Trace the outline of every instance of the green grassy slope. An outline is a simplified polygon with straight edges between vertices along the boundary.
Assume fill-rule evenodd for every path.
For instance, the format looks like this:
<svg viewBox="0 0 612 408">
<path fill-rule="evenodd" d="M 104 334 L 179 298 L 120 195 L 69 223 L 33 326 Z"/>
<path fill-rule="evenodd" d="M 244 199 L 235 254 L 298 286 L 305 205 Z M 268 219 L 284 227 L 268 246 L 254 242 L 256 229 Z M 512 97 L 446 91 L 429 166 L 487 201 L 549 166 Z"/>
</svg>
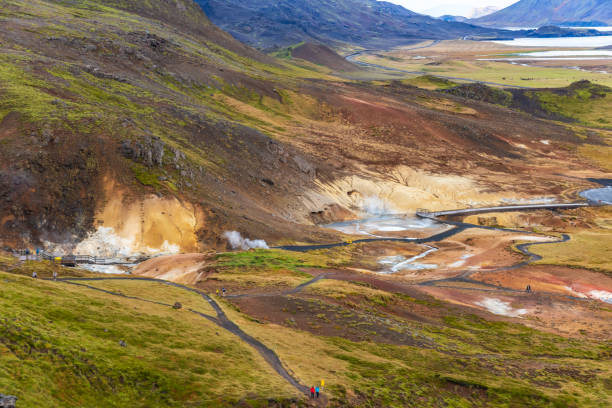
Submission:
<svg viewBox="0 0 612 408">
<path fill-rule="evenodd" d="M 276 375 L 256 352 L 232 335 L 193 313 L 139 301 L 119 298 L 64 283 L 46 282 L 12 274 L 0 273 L 0 387 L 4 393 L 19 396 L 19 407 L 132 407 L 231 406 L 241 399 L 262 400 L 273 398 L 281 400 L 295 395 L 295 391 L 282 379 Z M 157 288 L 143 284 L 141 289 L 132 294 L 129 287 L 123 289 L 126 293 L 159 300 L 150 295 L 155 291 L 161 299 L 191 303 L 188 294 L 167 292 L 167 288 Z M 120 347 L 119 340 L 125 340 L 127 347 Z M 203 313 L 210 312 L 202 305 Z"/>
<path fill-rule="evenodd" d="M 566 338 L 532 329 L 516 323 L 490 321 L 454 308 L 433 299 L 416 299 L 402 294 L 376 291 L 354 282 L 335 281 L 323 281 L 324 291 L 316 285 L 308 289 L 302 300 L 317 293 L 325 295 L 311 300 L 310 330 L 296 330 L 291 320 L 281 325 L 263 322 L 265 316 L 259 315 L 257 321 L 240 311 L 232 304 L 224 302 L 227 314 L 247 332 L 272 347 L 300 378 L 325 378 L 336 405 L 412 407 L 528 407 L 595 407 L 610 404 L 611 375 L 609 342 Z M 316 335 L 317 329 L 328 320 L 344 327 L 343 332 L 360 331 L 369 332 L 368 323 L 380 316 L 391 319 L 398 338 L 405 332 L 412 333 L 417 344 L 408 347 L 372 341 L 353 341 L 343 338 Z M 256 255 L 240 256 L 240 263 L 231 263 L 221 257 L 219 267 L 225 271 L 215 277 L 220 285 L 233 282 L 233 275 L 242 275 L 244 280 L 252 279 L 261 282 L 272 267 L 262 267 L 262 258 L 270 265 L 285 263 L 286 255 L 277 252 L 259 251 Z M 386 314 L 388 310 L 410 310 L 418 305 L 421 315 L 428 316 L 428 323 Z M 316 256 L 336 259 L 339 253 L 323 251 Z M 295 297 L 284 304 L 290 309 Z M 377 335 L 370 331 L 365 337 Z"/>
<path fill-rule="evenodd" d="M 605 86 L 594 84 L 587 81 L 581 81 L 573 84 L 565 89 L 553 90 L 542 90 L 534 91 L 532 96 L 539 100 L 545 109 L 552 113 L 557 113 L 577 121 L 588 126 L 612 129 L 612 88 Z"/>
<path fill-rule="evenodd" d="M 610 404 L 610 350 L 606 340 L 571 339 L 535 330 L 516 323 L 489 321 L 430 298 L 420 298 L 368 288 L 355 282 L 325 280 L 302 293 L 285 298 L 285 307 L 305 305 L 312 311 L 310 329 L 302 330 L 289 323 L 278 324 L 244 313 L 229 299 L 217 299 L 230 319 L 246 332 L 276 352 L 287 369 L 304 384 L 325 380 L 330 406 L 451 407 L 598 407 Z M 20 407 L 100 407 L 245 406 L 287 405 L 292 398 L 301 398 L 253 349 L 213 323 L 186 310 L 191 308 L 213 316 L 211 307 L 194 293 L 154 282 L 138 281 L 94 281 L 91 286 L 142 299 L 123 298 L 67 283 L 37 280 L 27 277 L 33 268 L 47 273 L 48 264 L 31 262 L 8 273 L 0 272 L 0 386 L 3 392 L 20 397 Z M 235 286 L 237 279 L 256 281 L 255 292 L 278 291 L 279 282 L 269 277 L 283 278 L 283 269 L 293 274 L 289 286 L 303 282 L 305 275 L 294 268 L 325 266 L 325 259 L 336 259 L 333 252 L 293 257 L 278 251 L 256 251 L 252 253 L 219 257 L 214 284 Z M 345 332 L 362 332 L 369 338 L 388 323 L 399 338 L 408 332 L 414 340 L 410 346 L 369 340 L 359 341 L 317 333 L 317 327 L 329 319 L 345 327 Z M 424 321 L 387 313 L 398 308 L 429 317 Z M 180 310 L 146 301 L 183 304 Z M 14 268 L 16 264 L 5 258 L 0 269 Z M 61 270 L 62 277 L 68 275 L 79 270 Z"/>
</svg>

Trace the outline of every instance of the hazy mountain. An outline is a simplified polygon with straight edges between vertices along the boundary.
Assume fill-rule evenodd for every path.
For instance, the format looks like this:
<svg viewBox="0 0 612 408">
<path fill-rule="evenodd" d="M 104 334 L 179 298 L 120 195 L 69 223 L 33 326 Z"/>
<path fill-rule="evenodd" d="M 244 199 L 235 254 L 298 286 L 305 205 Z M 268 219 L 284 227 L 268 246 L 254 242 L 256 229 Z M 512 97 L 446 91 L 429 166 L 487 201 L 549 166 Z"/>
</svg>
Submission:
<svg viewBox="0 0 612 408">
<path fill-rule="evenodd" d="M 441 15 L 437 18 L 447 22 L 464 22 L 469 23 L 471 18 L 476 18 L 488 15 L 495 12 L 499 10 L 499 8 L 494 6 L 486 6 L 488 7 L 474 8 L 469 11 L 470 12 L 463 13 L 469 17 L 466 17 L 462 15 L 457 15 L 461 13 L 445 14 Z M 433 15 L 438 15 L 436 14 L 430 14 Z M 443 6 L 439 7 L 442 8 Z"/>
<path fill-rule="evenodd" d="M 471 15 L 473 8 L 468 5 L 456 4 L 444 4 L 432 7 L 424 11 L 423 14 L 435 17 L 439 17 L 445 15 L 463 16 L 467 16 L 471 17 Z"/>
<path fill-rule="evenodd" d="M 502 27 L 509 26 L 538 26 L 554 24 L 585 22 L 593 22 L 597 24 L 612 24 L 612 0 L 522 0 L 506 8 L 489 15 L 469 21 L 479 25 Z"/>
<path fill-rule="evenodd" d="M 478 18 L 486 16 L 496 12 L 500 10 L 500 8 L 495 6 L 484 6 L 486 7 L 473 8 L 469 16 L 471 18 Z"/>
<path fill-rule="evenodd" d="M 456 21 L 461 21 L 461 18 L 465 19 L 472 18 L 478 18 L 498 11 L 501 8 L 494 6 L 487 6 L 474 8 L 468 5 L 452 4 L 446 4 L 433 7 L 425 11 L 424 14 L 436 17 L 452 16 L 456 17 Z"/>
<path fill-rule="evenodd" d="M 374 0 L 339 0 L 327 2 L 316 0 L 196 0 L 213 22 L 243 42 L 262 48 L 286 46 L 304 41 L 312 42 L 335 43 L 344 42 L 373 47 L 405 43 L 412 39 L 449 39 L 467 36 L 486 37 L 507 37 L 510 33 L 456 22 L 447 22 L 415 13 L 398 5 Z"/>
</svg>

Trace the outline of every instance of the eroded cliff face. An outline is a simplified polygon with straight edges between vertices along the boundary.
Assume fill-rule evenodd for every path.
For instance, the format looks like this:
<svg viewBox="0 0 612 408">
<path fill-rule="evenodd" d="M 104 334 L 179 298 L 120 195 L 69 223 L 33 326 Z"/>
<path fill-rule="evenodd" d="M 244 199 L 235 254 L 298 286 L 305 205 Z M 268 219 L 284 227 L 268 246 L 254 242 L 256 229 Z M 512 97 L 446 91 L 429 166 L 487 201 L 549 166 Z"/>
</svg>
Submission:
<svg viewBox="0 0 612 408">
<path fill-rule="evenodd" d="M 166 252 L 194 252 L 201 249 L 201 245 L 198 241 L 198 231 L 204 227 L 204 218 L 202 210 L 195 205 L 172 196 L 160 196 L 153 194 L 136 195 L 112 181 L 107 180 L 104 193 L 105 197 L 96 213 L 94 223 L 97 230 L 110 228 L 114 234 L 131 247 L 131 251 L 135 253 Z M 86 250 L 85 246 L 82 242 L 79 249 Z M 94 248 L 89 248 L 89 253 Z"/>
</svg>

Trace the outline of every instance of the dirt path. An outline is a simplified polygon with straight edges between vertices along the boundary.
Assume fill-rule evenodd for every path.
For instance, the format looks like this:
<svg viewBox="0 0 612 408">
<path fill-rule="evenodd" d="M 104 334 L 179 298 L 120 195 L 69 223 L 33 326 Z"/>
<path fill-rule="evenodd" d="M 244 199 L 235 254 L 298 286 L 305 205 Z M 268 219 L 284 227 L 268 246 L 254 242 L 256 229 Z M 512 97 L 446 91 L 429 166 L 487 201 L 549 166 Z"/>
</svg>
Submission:
<svg viewBox="0 0 612 408">
<path fill-rule="evenodd" d="M 80 286 L 85 287 L 112 295 L 156 304 L 164 306 L 172 307 L 173 305 L 163 303 L 126 295 L 85 284 L 79 282 L 88 281 L 121 280 L 142 281 L 157 282 L 195 293 L 200 295 L 212 306 L 216 313 L 216 317 L 205 314 L 192 309 L 187 310 L 206 319 L 237 336 L 242 340 L 252 346 L 280 376 L 286 380 L 302 394 L 308 393 L 308 387 L 299 383 L 299 380 L 292 376 L 283 365 L 276 353 L 259 341 L 246 333 L 238 326 L 230 320 L 215 300 L 205 293 L 197 289 L 172 282 L 151 278 L 131 278 L 115 277 L 101 278 L 65 278 L 57 279 L 57 281 Z M 293 290 L 298 291 L 302 289 L 302 284 Z M 305 286 L 315 282 L 306 282 Z"/>
<path fill-rule="evenodd" d="M 529 248 L 536 245 L 543 245 L 561 243 L 566 242 L 570 240 L 570 236 L 564 233 L 560 239 L 552 241 L 526 243 L 518 245 L 517 248 L 520 252 L 529 257 L 529 259 L 510 266 L 502 267 L 487 271 L 479 270 L 471 270 L 465 271 L 454 277 L 444 279 L 432 280 L 420 283 L 416 286 L 431 286 L 449 288 L 457 288 L 456 286 L 448 285 L 444 285 L 444 283 L 464 283 L 477 285 L 480 287 L 461 287 L 460 289 L 486 292 L 495 291 L 500 291 L 518 293 L 524 293 L 524 291 L 491 284 L 469 278 L 476 273 L 483 274 L 494 273 L 502 271 L 513 270 L 521 268 L 542 259 L 542 257 L 528 250 Z M 564 297 L 574 300 L 586 300 L 585 298 L 581 298 L 567 295 Z"/>
<path fill-rule="evenodd" d="M 153 278 L 119 277 L 98 277 L 94 278 L 61 278 L 56 281 L 84 287 L 111 295 L 155 304 L 172 308 L 174 305 L 127 295 L 89 285 L 83 282 L 114 280 L 123 280 L 157 282 L 198 294 L 204 298 L 214 309 L 216 316 L 211 316 L 193 309 L 186 309 L 190 312 L 204 318 L 235 335 L 255 349 L 274 370 L 297 390 L 303 394 L 309 395 L 309 388 L 301 383 L 284 367 L 277 354 L 261 342 L 244 332 L 240 327 L 230 320 L 216 301 L 207 294 L 197 289 L 173 282 Z M 475 271 L 466 271 L 453 278 L 435 280 L 407 286 L 425 286 L 448 287 L 443 283 L 459 282 L 477 285 L 478 287 L 465 287 L 461 289 L 489 292 L 501 291 L 519 293 L 523 291 L 485 283 L 469 278 Z M 229 295 L 225 297 L 233 299 L 261 297 L 283 296 L 295 294 L 300 292 L 309 286 L 323 279 L 334 279 L 334 274 L 323 273 L 285 292 Z M 571 238 L 565 233 L 560 240 L 553 241 L 529 243 L 518 245 L 517 249 L 530 258 L 514 265 L 489 271 L 493 272 L 520 268 L 541 259 L 540 256 L 529 251 L 530 246 L 566 242 Z M 459 225 L 454 228 L 441 234 L 451 236 L 467 228 L 467 225 Z M 316 402 L 325 405 L 326 397 Z M 573 299 L 580 300 L 584 299 L 566 296 Z"/>
<path fill-rule="evenodd" d="M 225 298 L 232 298 L 236 299 L 241 298 L 267 297 L 278 296 L 284 296 L 299 293 L 305 288 L 315 283 L 320 280 L 329 278 L 326 274 L 321 274 L 306 282 L 299 285 L 292 289 L 286 291 L 280 292 L 262 293 L 244 294 L 230 295 L 226 295 Z"/>
<path fill-rule="evenodd" d="M 312 250 L 327 249 L 351 245 L 360 243 L 377 242 L 385 241 L 390 242 L 407 242 L 421 244 L 432 242 L 437 242 L 443 240 L 459 233 L 468 228 L 480 228 L 480 226 L 469 224 L 463 224 L 434 235 L 424 238 L 369 238 L 354 240 L 350 242 L 343 242 L 327 244 L 299 245 L 272 247 L 275 249 L 279 249 L 297 252 L 307 252 Z M 526 233 L 523 231 L 518 231 L 521 233 Z M 490 227 L 482 227 L 486 229 Z"/>
<path fill-rule="evenodd" d="M 469 278 L 476 273 L 483 273 L 482 270 L 475 271 L 469 270 L 460 273 L 456 276 L 450 278 L 438 279 L 423 282 L 416 284 L 407 284 L 406 286 L 418 287 L 419 286 L 431 286 L 447 288 L 457 288 L 456 286 L 448 285 L 444 283 L 463 283 L 478 286 L 476 287 L 462 287 L 459 289 L 466 290 L 488 292 L 493 292 L 500 291 L 512 293 L 524 293 L 524 291 L 491 284 Z M 352 243 L 379 241 L 389 240 L 394 241 L 405 241 L 422 243 L 442 240 L 439 235 L 445 234 L 448 237 L 456 234 L 468 228 L 481 228 L 493 230 L 522 233 L 526 231 L 493 227 L 483 227 L 475 225 L 458 222 L 437 220 L 441 222 L 450 223 L 457 226 L 446 232 L 418 240 L 414 239 L 369 239 L 354 241 Z M 508 270 L 512 270 L 521 268 L 542 259 L 542 257 L 529 251 L 530 247 L 537 245 L 553 244 L 566 242 L 570 240 L 570 236 L 564 233 L 559 240 L 540 242 L 527 243 L 518 245 L 517 248 L 520 252 L 529 257 L 529 259 L 510 266 L 499 268 L 484 272 L 485 273 L 493 273 Z M 322 274 L 290 290 L 282 292 L 255 294 L 242 294 L 227 296 L 229 298 L 247 298 L 258 297 L 281 296 L 295 294 L 322 279 L 334 279 L 334 274 Z M 319 248 L 319 246 L 301 246 L 291 250 L 306 251 Z M 574 300 L 584 300 L 586 299 L 570 296 L 565 297 Z M 351 245 L 348 243 L 340 243 L 338 244 L 330 244 L 326 246 L 333 245 L 338 246 Z"/>
</svg>

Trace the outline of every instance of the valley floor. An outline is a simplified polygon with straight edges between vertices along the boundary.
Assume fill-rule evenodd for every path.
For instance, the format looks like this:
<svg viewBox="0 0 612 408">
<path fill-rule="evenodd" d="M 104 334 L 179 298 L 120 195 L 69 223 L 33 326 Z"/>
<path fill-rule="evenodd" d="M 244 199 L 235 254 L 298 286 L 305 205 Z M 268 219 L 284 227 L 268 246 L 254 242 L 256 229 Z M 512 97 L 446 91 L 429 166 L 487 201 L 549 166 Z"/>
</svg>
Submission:
<svg viewBox="0 0 612 408">
<path fill-rule="evenodd" d="M 111 277 L 37 262 L 16 263 L 12 258 L 2 258 L 4 325 L 4 370 L 18 370 L 18 376 L 4 376 L 0 386 L 21 398 L 23 406 L 35 406 L 39 400 L 51 401 L 47 406 L 91 406 L 107 390 L 115 390 L 132 405 L 161 406 L 209 405 L 220 406 L 284 406 L 288 404 L 327 406 L 442 406 L 462 404 L 473 406 L 600 406 L 610 404 L 610 364 L 612 270 L 607 256 L 592 270 L 598 259 L 586 254 L 611 252 L 604 241 L 592 240 L 593 234 L 609 234 L 610 207 L 594 207 L 553 213 L 545 209 L 537 212 L 488 214 L 472 221 L 477 225 L 433 243 L 438 250 L 417 261 L 436 265 L 435 269 L 408 269 L 389 274 L 379 262 L 381 256 L 414 255 L 423 251 L 420 245 L 406 242 L 367 242 L 305 252 L 267 250 L 155 258 L 140 265 L 134 273 L 185 283 L 189 286 L 148 278 Z M 321 399 L 312 402 L 303 397 L 305 388 L 322 380 L 326 383 Z M 572 257 L 587 264 L 569 269 L 562 255 L 572 250 L 573 240 L 579 240 L 582 249 Z M 23 387 L 39 375 L 44 364 L 49 385 L 29 390 Z M 40 278 L 48 279 L 54 267 L 59 271 L 60 281 L 34 280 L 25 276 L 37 269 Z M 525 255 L 511 248 L 522 242 L 530 244 Z M 557 230 L 570 230 L 568 242 L 555 237 Z M 495 220 L 497 229 L 479 229 L 478 224 Z M 107 404 L 120 406 L 124 403 L 107 394 Z M 83 386 L 90 389 L 91 401 L 81 395 Z M 141 393 L 142 387 L 153 387 L 154 392 Z M 73 308 L 89 298 L 88 306 Z M 56 382 L 60 375 L 68 381 Z"/>
</svg>

